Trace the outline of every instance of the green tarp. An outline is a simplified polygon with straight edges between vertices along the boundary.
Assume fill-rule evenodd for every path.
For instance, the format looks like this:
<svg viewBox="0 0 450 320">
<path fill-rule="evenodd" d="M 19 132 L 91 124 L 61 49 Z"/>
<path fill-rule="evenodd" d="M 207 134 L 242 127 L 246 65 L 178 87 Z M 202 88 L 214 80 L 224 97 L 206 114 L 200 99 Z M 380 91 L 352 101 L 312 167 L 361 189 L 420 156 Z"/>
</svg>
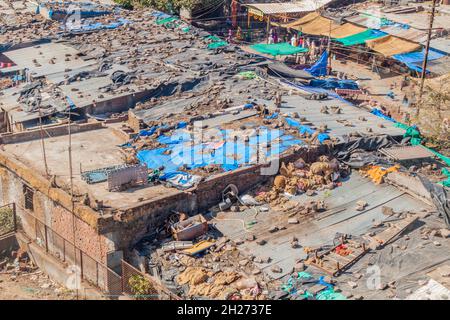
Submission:
<svg viewBox="0 0 450 320">
<path fill-rule="evenodd" d="M 159 25 L 163 25 L 167 23 L 179 20 L 178 18 L 174 17 L 169 17 L 165 18 L 156 20 L 156 24 Z"/>
<path fill-rule="evenodd" d="M 368 29 L 364 31 L 353 35 L 341 38 L 335 38 L 335 40 L 345 45 L 346 46 L 351 46 L 365 43 L 365 41 L 382 37 L 386 36 L 387 34 L 381 31 L 370 29 Z"/>
<path fill-rule="evenodd" d="M 278 43 L 274 44 L 257 44 L 250 46 L 250 48 L 256 51 L 264 54 L 268 54 L 273 56 L 284 55 L 291 55 L 308 51 L 308 49 L 299 47 L 295 47 L 291 45 L 288 43 Z"/>
<path fill-rule="evenodd" d="M 218 42 L 213 42 L 207 45 L 207 48 L 210 49 L 216 49 L 222 47 L 224 47 L 228 45 L 228 42 L 224 41 L 216 41 Z"/>
<path fill-rule="evenodd" d="M 220 38 L 214 35 L 209 35 L 204 38 L 207 40 L 212 42 L 207 45 L 207 48 L 212 50 L 215 49 L 222 47 L 224 47 L 228 45 L 228 42 L 223 40 Z"/>
<path fill-rule="evenodd" d="M 428 150 L 441 160 L 448 166 L 450 166 L 450 157 L 447 157 L 440 153 L 432 149 L 422 145 L 423 138 L 418 130 L 413 126 L 409 126 L 403 123 L 397 122 L 395 126 L 400 128 L 406 130 L 405 134 L 403 136 L 404 138 L 411 137 L 410 141 L 412 145 L 419 145 L 424 148 Z M 438 183 L 448 187 L 450 187 L 450 172 L 447 168 L 443 168 L 442 173 L 447 176 L 446 180 L 440 182 Z"/>
</svg>

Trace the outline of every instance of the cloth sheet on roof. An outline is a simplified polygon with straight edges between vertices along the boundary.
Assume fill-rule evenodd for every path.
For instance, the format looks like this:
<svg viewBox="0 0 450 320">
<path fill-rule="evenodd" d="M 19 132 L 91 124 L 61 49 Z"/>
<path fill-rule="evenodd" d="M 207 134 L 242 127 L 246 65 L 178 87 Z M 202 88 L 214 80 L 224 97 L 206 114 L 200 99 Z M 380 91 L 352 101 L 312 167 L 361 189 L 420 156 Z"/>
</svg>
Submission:
<svg viewBox="0 0 450 320">
<path fill-rule="evenodd" d="M 421 45 L 416 43 L 405 40 L 390 35 L 383 37 L 366 41 L 367 46 L 373 50 L 382 54 L 387 57 L 394 56 L 392 55 L 406 53 L 419 50 L 421 49 Z"/>
<path fill-rule="evenodd" d="M 320 14 L 316 12 L 312 12 L 295 21 L 284 25 L 285 27 L 289 28 L 293 28 L 300 25 L 308 23 L 321 16 L 320 15 Z"/>
<path fill-rule="evenodd" d="M 287 43 L 265 44 L 260 44 L 256 44 L 249 47 L 258 52 L 265 54 L 269 54 L 273 56 L 282 55 L 290 55 L 305 52 L 309 51 L 308 50 L 307 48 L 295 47 Z"/>
<path fill-rule="evenodd" d="M 323 76 L 327 74 L 328 55 L 328 51 L 324 51 L 319 59 L 309 68 L 308 68 L 304 70 L 308 72 L 315 76 Z"/>
<path fill-rule="evenodd" d="M 179 172 L 174 172 L 166 173 L 160 176 L 159 178 L 161 181 L 165 181 L 172 186 L 181 189 L 186 189 L 190 188 L 199 183 L 202 179 L 202 177 L 197 175 L 192 175 L 188 173 L 181 171 L 177 171 Z"/>
<path fill-rule="evenodd" d="M 357 26 L 351 23 L 344 23 L 331 31 L 331 35 L 329 35 L 333 38 L 342 38 L 350 36 L 359 33 L 360 33 L 367 29 Z"/>
<path fill-rule="evenodd" d="M 330 34 L 330 30 L 332 30 L 338 27 L 340 26 L 332 21 L 332 20 L 319 16 L 318 17 L 304 24 L 294 25 L 296 26 L 291 27 L 291 29 L 299 30 L 303 33 L 314 35 L 320 35 L 327 36 Z"/>
<path fill-rule="evenodd" d="M 368 40 L 374 39 L 386 36 L 386 33 L 385 33 L 381 31 L 370 29 L 368 29 L 364 31 L 347 37 L 339 38 L 334 39 L 339 42 L 340 42 L 346 46 L 351 46 L 361 44 L 363 44 Z"/>
<path fill-rule="evenodd" d="M 422 68 L 414 64 L 415 63 L 423 63 L 425 56 L 425 48 L 421 48 L 423 49 L 420 51 L 408 52 L 410 53 L 396 54 L 391 57 L 405 64 L 411 69 L 420 72 L 422 71 Z M 429 52 L 427 61 L 431 61 L 434 60 L 439 59 L 445 56 L 445 55 L 433 49 L 430 49 Z"/>
</svg>

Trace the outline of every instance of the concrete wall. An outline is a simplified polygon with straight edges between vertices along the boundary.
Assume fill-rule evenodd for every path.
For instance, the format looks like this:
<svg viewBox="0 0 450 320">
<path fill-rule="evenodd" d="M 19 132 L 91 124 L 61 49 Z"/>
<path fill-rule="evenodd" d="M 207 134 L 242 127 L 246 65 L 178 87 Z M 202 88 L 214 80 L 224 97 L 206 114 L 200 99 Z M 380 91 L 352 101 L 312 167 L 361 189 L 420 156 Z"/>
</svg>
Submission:
<svg viewBox="0 0 450 320">
<path fill-rule="evenodd" d="M 12 144 L 27 141 L 39 139 L 41 138 L 41 132 L 38 128 L 38 130 L 34 130 L 26 131 L 15 133 L 2 134 L 0 137 L 0 144 Z M 79 124 L 72 124 L 71 129 L 72 133 L 75 133 L 87 131 L 94 130 L 102 128 L 103 124 L 100 122 L 91 122 L 93 123 Z M 53 127 L 45 127 L 45 137 L 53 137 L 60 136 L 68 134 L 68 125 L 61 125 Z"/>
<path fill-rule="evenodd" d="M 197 199 L 197 209 L 200 211 L 205 210 L 216 204 L 222 200 L 222 191 L 230 184 L 235 184 L 241 194 L 256 185 L 264 182 L 273 177 L 269 175 L 262 175 L 261 172 L 262 165 L 255 165 L 257 166 L 243 168 L 230 172 L 226 172 L 212 177 L 203 182 L 196 188 L 195 192 Z M 300 158 L 302 158 L 307 161 L 314 161 L 317 156 L 318 155 L 323 153 L 325 148 L 321 147 L 316 148 L 298 150 L 299 152 L 283 156 L 279 162 L 280 167 L 283 162 L 292 162 Z"/>
<path fill-rule="evenodd" d="M 148 100 L 153 94 L 153 90 L 144 90 L 146 91 L 133 93 L 108 100 L 97 102 L 93 105 L 86 107 L 85 112 L 94 115 L 98 114 L 113 113 L 117 113 L 126 111 L 131 108 L 135 106 L 137 102 Z"/>
</svg>

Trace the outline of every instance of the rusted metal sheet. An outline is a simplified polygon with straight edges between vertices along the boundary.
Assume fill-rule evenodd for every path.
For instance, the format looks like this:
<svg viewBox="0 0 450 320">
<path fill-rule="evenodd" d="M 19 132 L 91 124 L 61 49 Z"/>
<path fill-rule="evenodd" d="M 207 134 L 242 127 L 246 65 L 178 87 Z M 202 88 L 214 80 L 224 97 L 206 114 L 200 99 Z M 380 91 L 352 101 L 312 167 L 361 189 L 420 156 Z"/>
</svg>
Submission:
<svg viewBox="0 0 450 320">
<path fill-rule="evenodd" d="M 408 160 L 415 159 L 430 158 L 434 156 L 434 154 L 428 150 L 420 146 L 405 146 L 407 147 L 402 147 L 386 148 L 380 149 L 380 152 L 391 158 L 395 160 Z"/>
</svg>

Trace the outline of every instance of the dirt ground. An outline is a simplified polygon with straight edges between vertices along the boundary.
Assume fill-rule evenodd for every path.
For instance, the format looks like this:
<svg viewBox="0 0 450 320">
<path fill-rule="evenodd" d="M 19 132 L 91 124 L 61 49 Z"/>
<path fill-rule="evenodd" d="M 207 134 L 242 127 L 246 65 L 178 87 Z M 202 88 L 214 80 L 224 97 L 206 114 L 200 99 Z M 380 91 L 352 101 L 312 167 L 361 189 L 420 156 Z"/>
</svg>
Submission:
<svg viewBox="0 0 450 320">
<path fill-rule="evenodd" d="M 49 278 L 40 271 L 28 273 L 21 273 L 16 275 L 9 273 L 0 272 L 0 300 L 71 300 L 75 299 L 75 295 L 51 281 Z"/>
</svg>

